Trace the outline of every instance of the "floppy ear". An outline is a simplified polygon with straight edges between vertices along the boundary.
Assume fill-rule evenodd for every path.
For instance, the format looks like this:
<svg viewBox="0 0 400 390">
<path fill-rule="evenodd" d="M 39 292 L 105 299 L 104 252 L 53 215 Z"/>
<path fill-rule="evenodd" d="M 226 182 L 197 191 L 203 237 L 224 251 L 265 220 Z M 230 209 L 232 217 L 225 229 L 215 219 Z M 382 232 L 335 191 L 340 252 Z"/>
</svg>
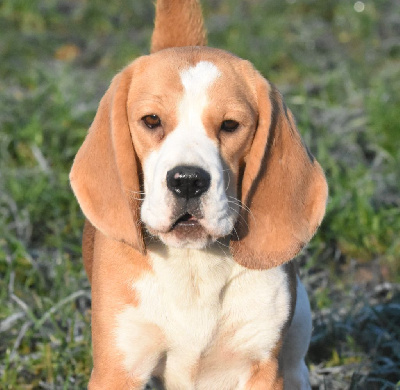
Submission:
<svg viewBox="0 0 400 390">
<path fill-rule="evenodd" d="M 132 193 L 140 191 L 136 158 L 127 117 L 127 98 L 132 76 L 131 68 L 126 68 L 114 78 L 108 90 L 101 101 L 96 115 L 84 142 L 76 155 L 70 174 L 70 180 L 72 188 L 84 214 L 91 224 L 104 234 L 117 240 L 125 242 L 143 253 L 144 247 L 141 230 L 138 226 L 139 216 L 139 205 L 137 193 Z"/>
<path fill-rule="evenodd" d="M 248 213 L 244 209 L 236 227 L 238 237 L 232 236 L 231 249 L 235 260 L 243 266 L 254 269 L 265 269 L 280 265 L 294 257 L 313 236 L 324 215 L 328 192 L 325 176 L 320 166 L 304 145 L 296 127 L 292 114 L 286 107 L 279 92 L 262 77 L 257 74 L 257 89 L 259 112 L 258 126 L 247 158 L 242 181 L 241 194 L 242 203 L 248 207 Z"/>
</svg>

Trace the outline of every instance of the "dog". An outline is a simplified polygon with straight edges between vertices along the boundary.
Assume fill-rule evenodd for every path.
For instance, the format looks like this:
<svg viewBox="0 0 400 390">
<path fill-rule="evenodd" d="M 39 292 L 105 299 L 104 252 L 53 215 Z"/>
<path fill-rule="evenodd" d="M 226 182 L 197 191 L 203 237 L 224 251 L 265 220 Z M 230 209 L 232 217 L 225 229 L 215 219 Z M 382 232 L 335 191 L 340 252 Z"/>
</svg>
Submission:
<svg viewBox="0 0 400 390">
<path fill-rule="evenodd" d="M 92 324 L 93 368 L 89 383 L 89 390 L 143 389 L 152 377 L 159 379 L 167 390 L 211 390 L 310 389 L 308 371 L 304 361 L 311 335 L 311 314 L 307 294 L 297 275 L 295 263 L 290 261 L 313 236 L 324 215 L 328 191 L 323 170 L 303 143 L 293 117 L 276 88 L 247 61 L 222 50 L 206 47 L 206 37 L 200 6 L 196 0 L 158 0 L 150 55 L 139 57 L 115 76 L 101 101 L 93 123 L 75 158 L 70 175 L 72 189 L 86 218 L 83 235 L 83 261 L 92 288 Z"/>
</svg>

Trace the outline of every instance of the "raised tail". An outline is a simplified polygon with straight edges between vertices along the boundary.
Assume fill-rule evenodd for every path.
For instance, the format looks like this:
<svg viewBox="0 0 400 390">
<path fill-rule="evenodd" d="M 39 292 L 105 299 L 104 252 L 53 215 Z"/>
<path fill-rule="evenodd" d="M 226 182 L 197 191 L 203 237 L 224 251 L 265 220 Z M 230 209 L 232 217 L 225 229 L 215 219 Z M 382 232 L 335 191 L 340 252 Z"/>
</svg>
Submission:
<svg viewBox="0 0 400 390">
<path fill-rule="evenodd" d="M 204 27 L 203 18 L 201 8 L 198 0 L 157 0 L 156 5 L 155 25 L 152 37 L 151 46 L 151 52 L 153 53 L 163 49 L 171 47 L 194 46 L 205 46 L 207 43 L 206 31 Z"/>
</svg>

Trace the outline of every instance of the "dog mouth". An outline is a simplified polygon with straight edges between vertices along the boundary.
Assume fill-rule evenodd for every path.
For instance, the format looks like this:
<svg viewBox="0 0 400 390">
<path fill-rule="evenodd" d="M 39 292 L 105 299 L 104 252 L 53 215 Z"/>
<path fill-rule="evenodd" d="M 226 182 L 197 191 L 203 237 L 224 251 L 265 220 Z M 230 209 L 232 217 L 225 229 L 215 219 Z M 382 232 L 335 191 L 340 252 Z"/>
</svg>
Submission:
<svg viewBox="0 0 400 390">
<path fill-rule="evenodd" d="M 157 230 L 147 227 L 147 229 L 152 236 L 157 236 L 165 245 L 180 248 L 192 248 L 199 249 L 203 248 L 221 236 L 215 234 L 207 228 L 207 221 L 200 210 L 196 208 L 193 210 L 182 210 L 179 214 L 178 212 L 172 222 L 166 230 Z"/>
<path fill-rule="evenodd" d="M 189 242 L 193 243 L 204 240 L 208 235 L 206 231 L 200 222 L 200 218 L 186 211 L 186 212 L 179 217 L 172 225 L 168 233 L 170 235 L 181 244 Z"/>
<path fill-rule="evenodd" d="M 171 227 L 170 231 L 174 231 L 174 230 L 182 228 L 187 229 L 193 227 L 199 227 L 200 225 L 199 220 L 193 215 L 187 212 L 181 216 L 175 221 Z"/>
</svg>

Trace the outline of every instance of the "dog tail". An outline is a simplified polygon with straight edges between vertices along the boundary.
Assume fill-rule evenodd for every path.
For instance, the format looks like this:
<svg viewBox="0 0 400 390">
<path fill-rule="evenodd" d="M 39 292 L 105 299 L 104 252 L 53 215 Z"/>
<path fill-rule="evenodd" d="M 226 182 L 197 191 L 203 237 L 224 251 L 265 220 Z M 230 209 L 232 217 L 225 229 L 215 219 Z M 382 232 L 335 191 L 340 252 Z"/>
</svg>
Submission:
<svg viewBox="0 0 400 390">
<path fill-rule="evenodd" d="M 153 53 L 166 48 L 188 46 L 205 46 L 207 43 L 207 36 L 203 21 L 201 7 L 198 0 L 157 0 L 156 5 L 155 25 L 151 43 L 151 52 Z"/>
</svg>

